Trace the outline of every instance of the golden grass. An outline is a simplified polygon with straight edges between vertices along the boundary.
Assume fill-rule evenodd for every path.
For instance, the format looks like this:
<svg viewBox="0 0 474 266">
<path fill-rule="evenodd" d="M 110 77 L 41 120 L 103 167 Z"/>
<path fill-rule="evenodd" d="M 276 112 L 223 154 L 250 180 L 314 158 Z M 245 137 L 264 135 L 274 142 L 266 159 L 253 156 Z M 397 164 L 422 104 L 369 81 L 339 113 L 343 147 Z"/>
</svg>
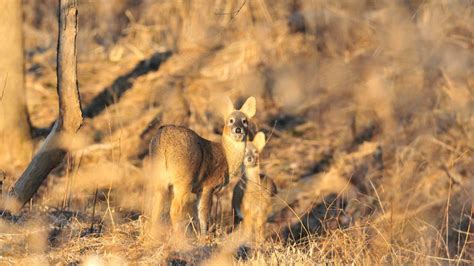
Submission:
<svg viewBox="0 0 474 266">
<path fill-rule="evenodd" d="M 80 132 L 81 138 L 70 161 L 54 171 L 31 204 L 19 216 L 0 220 L 0 264 L 52 264 L 83 263 L 87 265 L 157 264 L 172 260 L 206 265 L 243 264 L 257 265 L 372 264 L 472 264 L 474 259 L 472 209 L 474 165 L 474 81 L 472 27 L 474 19 L 469 1 L 286 1 L 253 0 L 175 1 L 115 1 L 80 1 L 79 65 L 78 72 L 81 96 L 84 106 L 113 81 L 156 52 L 170 50 L 174 55 L 157 70 L 134 79 L 132 87 L 114 104 L 92 119 L 87 119 Z M 136 150 L 143 144 L 139 135 L 156 116 L 162 124 L 173 123 L 187 125 L 206 138 L 217 140 L 221 123 L 212 106 L 213 99 L 225 93 L 238 101 L 251 94 L 258 98 L 257 124 L 270 139 L 262 158 L 264 171 L 275 180 L 279 188 L 272 217 L 267 229 L 269 235 L 301 220 L 304 215 L 331 193 L 336 193 L 349 202 L 343 213 L 353 220 L 348 227 L 331 226 L 329 220 L 321 233 L 310 236 L 303 243 L 285 244 L 277 237 L 255 246 L 237 232 L 228 235 L 231 190 L 235 180 L 222 193 L 213 217 L 217 223 L 210 244 L 204 245 L 192 236 L 185 239 L 156 239 L 143 233 L 147 221 L 143 214 L 143 193 L 147 176 Z M 47 127 L 57 116 L 57 98 L 55 88 L 55 1 L 24 1 L 28 107 L 34 127 Z M 234 256 L 238 248 L 245 244 L 252 248 L 249 260 L 237 260 Z M 156 228 L 167 236 L 169 228 Z M 325 159 L 326 167 L 316 168 Z"/>
</svg>

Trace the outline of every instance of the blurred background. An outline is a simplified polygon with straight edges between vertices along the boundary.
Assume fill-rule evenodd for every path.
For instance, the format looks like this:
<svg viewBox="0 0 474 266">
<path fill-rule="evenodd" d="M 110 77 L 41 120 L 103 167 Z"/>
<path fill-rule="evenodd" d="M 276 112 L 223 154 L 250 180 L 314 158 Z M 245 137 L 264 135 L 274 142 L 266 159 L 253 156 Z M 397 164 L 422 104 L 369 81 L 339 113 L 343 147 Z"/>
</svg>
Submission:
<svg viewBox="0 0 474 266">
<path fill-rule="evenodd" d="M 21 260 L 27 252 L 50 262 L 79 262 L 91 254 L 99 254 L 96 260 L 122 261 L 155 261 L 171 253 L 152 244 L 139 242 L 144 179 L 143 162 L 147 160 L 148 144 L 157 128 L 164 124 L 185 124 L 206 138 L 218 141 L 223 123 L 215 111 L 219 96 L 228 95 L 238 107 L 249 95 L 257 98 L 256 128 L 265 132 L 269 140 L 262 156 L 263 171 L 275 180 L 279 190 L 266 232 L 283 241 L 271 240 L 250 263 L 321 263 L 328 260 L 337 263 L 421 263 L 472 262 L 474 249 L 472 238 L 472 205 L 474 165 L 474 79 L 473 2 L 466 0 L 444 1 L 425 1 L 221 0 L 95 0 L 79 0 L 79 30 L 77 39 L 79 88 L 85 119 L 76 153 L 50 175 L 26 213 L 18 218 L 27 224 L 39 220 L 31 229 L 13 224 L 18 238 L 0 241 L 0 246 L 10 258 Z M 41 142 L 58 115 L 56 86 L 57 0 L 23 0 L 27 106 L 37 144 Z M 235 179 L 215 201 L 214 220 L 218 226 L 213 230 L 224 230 L 230 223 L 230 195 Z M 308 231 L 312 233 L 306 245 L 295 247 L 306 252 L 296 252 L 284 244 Z M 324 204 L 328 198 L 337 203 L 337 211 Z M 42 246 L 33 252 L 24 243 Z M 297 227 L 305 216 L 307 229 Z M 41 233 L 35 241 L 31 240 L 32 231 Z M 15 169 L 13 176 L 21 174 L 22 169 Z M 291 229 L 300 232 L 290 238 Z"/>
</svg>

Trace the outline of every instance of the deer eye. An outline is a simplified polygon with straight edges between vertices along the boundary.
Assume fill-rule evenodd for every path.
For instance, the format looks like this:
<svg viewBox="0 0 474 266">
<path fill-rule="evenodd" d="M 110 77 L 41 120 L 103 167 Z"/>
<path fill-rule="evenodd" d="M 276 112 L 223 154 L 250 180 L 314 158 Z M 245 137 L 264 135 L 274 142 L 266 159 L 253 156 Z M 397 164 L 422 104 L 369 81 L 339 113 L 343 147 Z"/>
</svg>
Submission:
<svg viewBox="0 0 474 266">
<path fill-rule="evenodd" d="M 244 125 L 247 125 L 248 123 L 247 119 L 243 119 L 242 122 Z"/>
<path fill-rule="evenodd" d="M 233 118 L 230 118 L 229 123 L 232 124 L 235 122 Z"/>
</svg>

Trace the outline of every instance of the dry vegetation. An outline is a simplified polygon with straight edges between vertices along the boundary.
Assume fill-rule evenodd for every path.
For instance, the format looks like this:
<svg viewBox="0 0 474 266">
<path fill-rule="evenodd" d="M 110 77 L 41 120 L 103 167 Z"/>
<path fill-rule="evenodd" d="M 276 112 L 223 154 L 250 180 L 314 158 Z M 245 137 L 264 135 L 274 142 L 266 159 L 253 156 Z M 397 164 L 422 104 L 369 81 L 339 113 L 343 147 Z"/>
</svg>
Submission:
<svg viewBox="0 0 474 266">
<path fill-rule="evenodd" d="M 103 263 L 107 264 L 183 262 L 222 265 L 226 263 L 251 264 L 309 264 L 322 263 L 347 264 L 472 264 L 474 259 L 472 204 L 474 167 L 474 55 L 472 1 L 409 1 L 231 0 L 193 1 L 111 0 L 91 1 L 81 0 L 79 5 L 78 80 L 86 118 L 79 137 L 73 141 L 75 152 L 59 168 L 55 169 L 32 202 L 17 216 L 4 215 L 0 222 L 0 262 L 7 264 Z M 270 138 L 263 155 L 263 170 L 276 181 L 279 190 L 267 230 L 269 237 L 265 244 L 254 246 L 236 233 L 227 235 L 230 218 L 230 195 L 235 180 L 224 190 L 215 205 L 212 243 L 203 245 L 193 239 L 157 239 L 142 234 L 146 217 L 142 216 L 148 142 L 157 126 L 168 123 L 187 125 L 208 139 L 218 140 L 222 125 L 213 108 L 214 99 L 223 94 L 229 95 L 238 102 L 250 95 L 257 96 L 257 126 Z M 24 0 L 28 108 L 38 141 L 57 116 L 55 65 L 57 30 L 55 0 Z M 22 169 L 12 170 L 4 188 L 21 174 Z"/>
</svg>

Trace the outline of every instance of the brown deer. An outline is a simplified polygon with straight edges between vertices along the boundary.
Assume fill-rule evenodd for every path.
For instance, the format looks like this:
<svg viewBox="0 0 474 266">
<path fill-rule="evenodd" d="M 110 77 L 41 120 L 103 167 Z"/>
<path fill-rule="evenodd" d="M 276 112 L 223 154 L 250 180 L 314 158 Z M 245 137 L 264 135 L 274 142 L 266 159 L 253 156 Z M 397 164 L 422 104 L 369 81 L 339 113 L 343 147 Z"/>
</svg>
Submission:
<svg viewBox="0 0 474 266">
<path fill-rule="evenodd" d="M 152 223 L 162 219 L 165 214 L 165 207 L 172 194 L 171 204 L 169 213 L 174 230 L 185 227 L 189 217 L 193 217 L 193 212 L 197 209 L 201 234 L 206 235 L 213 193 L 220 189 L 229 182 L 229 178 L 241 176 L 243 159 L 246 145 L 246 141 L 249 131 L 249 120 L 256 114 L 256 101 L 254 97 L 249 97 L 239 111 L 235 109 L 232 103 L 228 98 L 219 106 L 225 122 L 220 143 L 207 140 L 201 137 L 191 129 L 185 127 L 169 125 L 160 128 L 151 143 L 152 185 L 151 189 L 154 195 L 151 219 Z"/>
<path fill-rule="evenodd" d="M 260 173 L 259 155 L 262 151 L 265 144 L 265 136 L 263 132 L 258 132 L 253 141 L 247 143 L 244 160 L 245 171 L 243 177 L 234 187 L 232 201 L 232 207 L 234 214 L 234 220 L 236 225 L 243 219 L 243 228 L 245 233 L 249 235 L 253 235 L 260 240 L 264 237 L 264 229 L 267 217 L 271 211 L 273 197 L 277 192 L 276 186 L 272 179 Z"/>
</svg>

